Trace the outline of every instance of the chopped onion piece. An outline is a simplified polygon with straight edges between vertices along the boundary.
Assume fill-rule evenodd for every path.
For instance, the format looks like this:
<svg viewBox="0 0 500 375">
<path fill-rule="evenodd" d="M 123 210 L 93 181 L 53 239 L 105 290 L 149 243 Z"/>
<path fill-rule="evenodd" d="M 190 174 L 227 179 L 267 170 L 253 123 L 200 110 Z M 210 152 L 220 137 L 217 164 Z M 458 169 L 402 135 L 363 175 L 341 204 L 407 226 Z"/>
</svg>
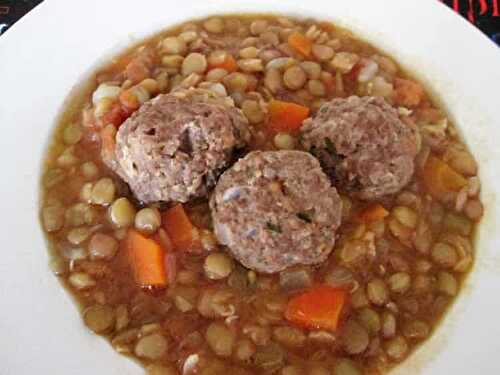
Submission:
<svg viewBox="0 0 500 375">
<path fill-rule="evenodd" d="M 199 361 L 199 355 L 197 354 L 190 354 L 186 359 L 183 366 L 183 375 L 187 375 L 194 372 Z"/>
<path fill-rule="evenodd" d="M 118 97 L 121 91 L 121 88 L 117 86 L 113 86 L 104 83 L 99 85 L 97 89 L 94 92 L 92 96 L 92 100 L 94 107 L 101 99 L 106 98 L 114 99 Z"/>
<path fill-rule="evenodd" d="M 369 81 L 373 79 L 378 71 L 378 64 L 372 60 L 369 60 L 367 64 L 361 69 L 358 75 L 358 80 L 360 83 L 364 83 Z"/>
</svg>

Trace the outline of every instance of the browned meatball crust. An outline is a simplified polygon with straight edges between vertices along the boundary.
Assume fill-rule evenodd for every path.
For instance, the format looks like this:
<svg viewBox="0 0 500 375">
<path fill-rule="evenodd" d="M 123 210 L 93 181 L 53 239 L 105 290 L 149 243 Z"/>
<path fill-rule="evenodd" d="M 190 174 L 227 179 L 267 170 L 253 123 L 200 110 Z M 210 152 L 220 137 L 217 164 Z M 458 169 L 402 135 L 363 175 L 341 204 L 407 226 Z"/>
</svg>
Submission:
<svg viewBox="0 0 500 375">
<path fill-rule="evenodd" d="M 339 188 L 362 199 L 375 199 L 398 192 L 410 181 L 414 171 L 414 159 L 417 153 L 417 143 L 416 130 L 405 124 L 400 120 L 397 110 L 380 97 L 361 97 L 353 96 L 345 99 L 338 98 L 322 105 L 316 116 L 305 121 L 301 131 L 301 140 L 304 147 L 318 157 L 325 171 Z"/>
<path fill-rule="evenodd" d="M 106 164 L 118 174 L 129 186 L 138 199 L 143 202 L 168 201 L 186 202 L 192 198 L 205 196 L 214 185 L 217 177 L 232 162 L 235 150 L 244 146 L 250 137 L 246 118 L 239 109 L 226 102 L 229 98 L 218 98 L 202 89 L 180 91 L 159 96 L 141 106 L 119 129 L 116 136 L 116 146 L 113 158 L 105 158 Z"/>
<path fill-rule="evenodd" d="M 322 170 L 318 160 L 308 153 L 300 151 L 254 151 L 236 163 L 220 177 L 211 200 L 212 217 L 216 236 L 220 242 L 228 247 L 231 254 L 245 266 L 257 271 L 267 273 L 277 272 L 294 265 L 306 265 L 320 263 L 328 257 L 335 243 L 335 234 L 341 220 L 342 203 L 336 190 Z"/>
</svg>

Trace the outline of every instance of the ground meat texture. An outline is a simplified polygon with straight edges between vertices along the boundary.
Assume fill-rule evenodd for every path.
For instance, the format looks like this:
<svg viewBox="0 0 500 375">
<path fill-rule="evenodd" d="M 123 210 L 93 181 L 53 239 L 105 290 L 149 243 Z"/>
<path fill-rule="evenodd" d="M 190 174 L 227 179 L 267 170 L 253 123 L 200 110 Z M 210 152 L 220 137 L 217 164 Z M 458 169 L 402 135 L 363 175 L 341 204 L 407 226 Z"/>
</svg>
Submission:
<svg viewBox="0 0 500 375">
<path fill-rule="evenodd" d="M 319 161 L 310 154 L 300 151 L 254 151 L 236 163 L 220 177 L 210 202 L 215 233 L 219 241 L 228 247 L 229 252 L 246 267 L 264 273 L 274 273 L 294 265 L 318 264 L 327 258 L 335 244 L 335 233 L 340 224 L 342 204 L 336 190 L 322 170 Z"/>
<path fill-rule="evenodd" d="M 233 160 L 235 150 L 244 146 L 250 138 L 247 121 L 241 111 L 228 102 L 229 98 L 220 98 L 204 90 L 195 89 L 175 92 L 171 94 L 161 95 L 146 103 L 123 124 L 117 132 L 115 154 L 113 158 L 105 158 L 106 164 L 128 183 L 132 191 L 139 200 L 144 202 L 167 201 L 186 202 L 192 198 L 205 196 L 214 185 L 217 177 Z"/>
<path fill-rule="evenodd" d="M 336 98 L 321 106 L 316 116 L 305 121 L 301 131 L 301 140 L 304 147 L 319 158 L 325 171 L 340 189 L 361 199 L 369 200 L 396 193 L 410 181 L 414 171 L 414 159 L 417 153 L 416 129 L 404 124 L 400 119 L 397 111 L 381 97 L 362 97 L 352 96 L 346 99 Z"/>
</svg>

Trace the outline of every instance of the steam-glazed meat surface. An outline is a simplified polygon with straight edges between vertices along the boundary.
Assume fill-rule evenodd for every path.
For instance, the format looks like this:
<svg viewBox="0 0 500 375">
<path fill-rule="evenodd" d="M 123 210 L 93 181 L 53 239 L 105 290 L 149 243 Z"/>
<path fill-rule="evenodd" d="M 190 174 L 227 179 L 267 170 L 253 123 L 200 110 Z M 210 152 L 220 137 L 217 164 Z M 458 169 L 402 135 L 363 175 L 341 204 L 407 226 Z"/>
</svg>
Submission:
<svg viewBox="0 0 500 375">
<path fill-rule="evenodd" d="M 167 201 L 185 202 L 192 198 L 205 196 L 210 188 L 214 185 L 217 177 L 232 159 L 235 150 L 244 146 L 250 137 L 246 119 L 240 110 L 234 107 L 228 98 L 218 98 L 208 92 L 201 90 L 183 91 L 161 95 L 146 103 L 121 126 L 117 133 L 114 157 L 105 160 L 110 167 L 127 182 L 138 199 L 144 202 Z"/>
<path fill-rule="evenodd" d="M 396 109 L 391 106 L 381 97 L 362 97 L 352 96 L 346 99 L 336 98 L 322 105 L 316 116 L 305 121 L 302 131 L 303 146 L 319 158 L 328 175 L 344 190 L 352 193 L 363 199 L 374 199 L 398 192 L 410 181 L 414 171 L 414 159 L 417 153 L 416 131 L 402 122 Z"/>
<path fill-rule="evenodd" d="M 222 175 L 216 187 L 211 203 L 215 233 L 221 243 L 227 245 L 233 256 L 245 266 L 260 272 L 273 273 L 294 265 L 302 265 L 317 264 L 325 260 L 330 253 L 335 242 L 335 232 L 340 224 L 342 204 L 335 188 L 331 186 L 318 161 L 310 154 L 299 151 L 273 151 L 263 152 L 257 151 L 249 154 Z"/>
</svg>

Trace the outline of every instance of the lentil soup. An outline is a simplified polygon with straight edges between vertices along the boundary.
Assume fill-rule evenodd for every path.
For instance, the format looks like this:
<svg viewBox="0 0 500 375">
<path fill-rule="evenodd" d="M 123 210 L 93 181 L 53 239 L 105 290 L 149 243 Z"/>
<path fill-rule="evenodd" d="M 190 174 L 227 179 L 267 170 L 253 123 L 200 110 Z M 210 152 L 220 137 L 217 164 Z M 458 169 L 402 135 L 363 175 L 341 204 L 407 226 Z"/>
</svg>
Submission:
<svg viewBox="0 0 500 375">
<path fill-rule="evenodd" d="M 80 304 L 83 321 L 90 330 L 107 338 L 116 351 L 140 361 L 150 375 L 197 374 L 333 374 L 338 375 L 383 374 L 402 361 L 430 335 L 457 294 L 474 260 L 473 233 L 484 211 L 479 198 L 478 166 L 444 112 L 436 106 L 421 85 L 406 74 L 391 58 L 331 23 L 274 16 L 251 15 L 215 17 L 192 21 L 162 33 L 129 50 L 96 73 L 89 87 L 61 119 L 47 154 L 42 183 L 41 220 L 49 242 L 52 269 Z"/>
</svg>

